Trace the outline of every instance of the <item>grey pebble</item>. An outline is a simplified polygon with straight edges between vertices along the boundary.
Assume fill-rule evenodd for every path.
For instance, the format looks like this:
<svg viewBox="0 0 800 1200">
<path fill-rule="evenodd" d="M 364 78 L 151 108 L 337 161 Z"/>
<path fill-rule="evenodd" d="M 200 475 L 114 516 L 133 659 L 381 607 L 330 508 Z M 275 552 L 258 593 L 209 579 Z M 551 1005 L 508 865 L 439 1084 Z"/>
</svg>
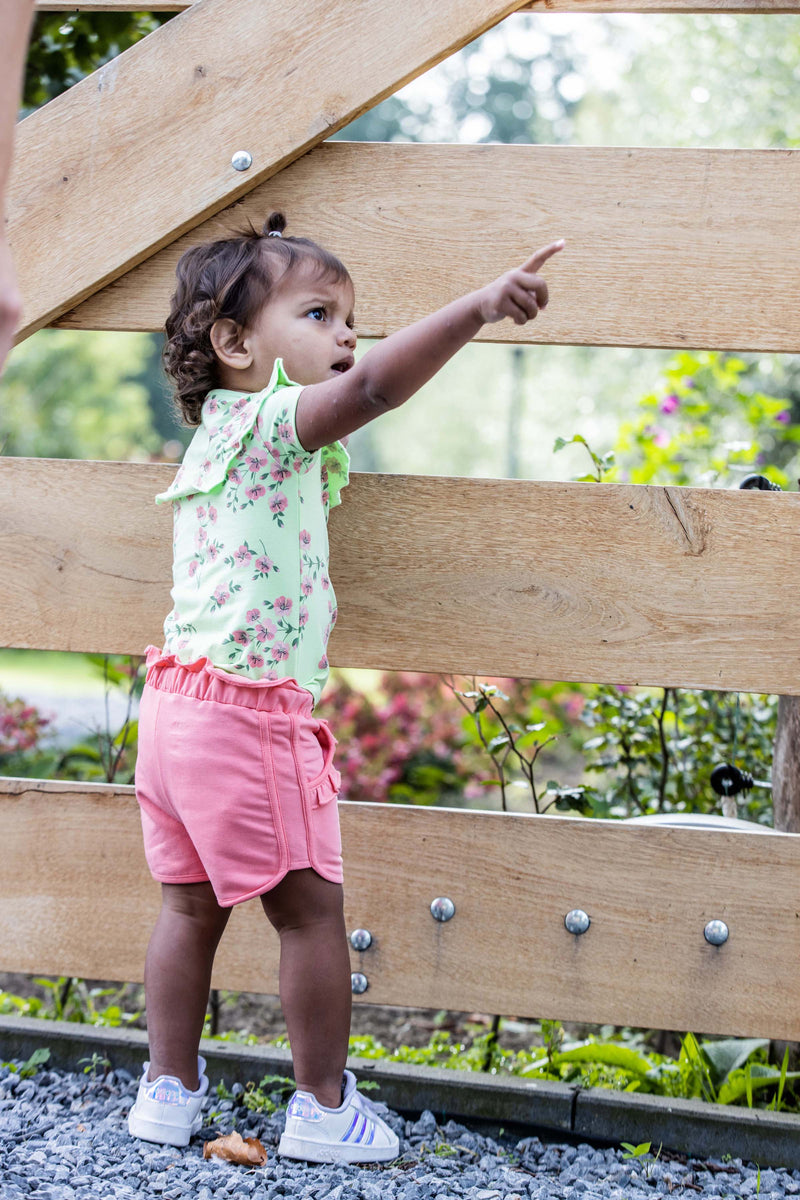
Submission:
<svg viewBox="0 0 800 1200">
<path fill-rule="evenodd" d="M 519 1141 L 491 1139 L 452 1119 L 439 1125 L 434 1114 L 426 1110 L 413 1122 L 389 1111 L 386 1118 L 401 1138 L 400 1158 L 395 1165 L 366 1167 L 305 1164 L 277 1158 L 275 1151 L 286 1118 L 283 1112 L 270 1116 L 246 1112 L 235 1101 L 243 1094 L 238 1084 L 231 1089 L 235 1099 L 213 1104 L 221 1116 L 184 1150 L 130 1140 L 125 1119 L 134 1097 L 137 1077 L 119 1068 L 99 1078 L 50 1070 L 26 1080 L 5 1066 L 0 1067 L 0 1160 L 2 1164 L 1 1200 L 131 1200 L 319 1200 L 539 1200 L 634 1200 L 643 1196 L 689 1195 L 685 1187 L 700 1186 L 691 1196 L 706 1200 L 722 1196 L 779 1200 L 800 1194 L 800 1172 L 762 1169 L 735 1161 L 724 1165 L 736 1170 L 717 1173 L 708 1168 L 724 1166 L 718 1161 L 630 1163 L 615 1148 L 546 1144 L 533 1135 Z M 246 1136 L 258 1136 L 269 1150 L 267 1166 L 252 1170 L 225 1163 L 211 1164 L 202 1160 L 202 1140 L 235 1127 Z"/>
</svg>

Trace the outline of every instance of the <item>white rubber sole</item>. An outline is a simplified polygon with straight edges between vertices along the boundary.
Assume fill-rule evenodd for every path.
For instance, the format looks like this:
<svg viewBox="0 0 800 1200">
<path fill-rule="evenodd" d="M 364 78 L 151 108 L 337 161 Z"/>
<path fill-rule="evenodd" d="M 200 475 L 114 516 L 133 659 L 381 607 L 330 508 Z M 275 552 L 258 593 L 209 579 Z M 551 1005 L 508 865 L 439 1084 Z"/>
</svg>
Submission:
<svg viewBox="0 0 800 1200">
<path fill-rule="evenodd" d="M 399 1145 L 394 1147 L 384 1147 L 323 1143 L 282 1134 L 277 1153 L 282 1156 L 312 1162 L 350 1164 L 372 1162 L 389 1162 L 399 1155 Z"/>
<path fill-rule="evenodd" d="M 128 1126 L 131 1136 L 152 1142 L 179 1147 L 185 1147 L 189 1144 L 191 1137 L 199 1131 L 202 1126 L 202 1117 L 196 1118 L 191 1127 L 173 1125 L 160 1121 L 152 1121 L 142 1117 L 131 1110 L 128 1119 Z"/>
</svg>

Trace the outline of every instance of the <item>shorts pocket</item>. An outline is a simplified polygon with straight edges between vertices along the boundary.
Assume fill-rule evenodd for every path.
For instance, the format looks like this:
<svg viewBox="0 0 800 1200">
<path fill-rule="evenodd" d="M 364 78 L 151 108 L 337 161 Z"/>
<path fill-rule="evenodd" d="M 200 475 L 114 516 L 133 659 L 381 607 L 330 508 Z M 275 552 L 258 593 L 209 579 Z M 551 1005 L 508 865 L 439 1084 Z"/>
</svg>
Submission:
<svg viewBox="0 0 800 1200">
<path fill-rule="evenodd" d="M 313 803 L 322 806 L 335 799 L 339 792 L 341 784 L 341 777 L 333 762 L 337 742 L 327 722 L 322 720 L 302 721 L 300 726 L 298 739 L 301 751 L 301 759 L 306 787 Z"/>
</svg>

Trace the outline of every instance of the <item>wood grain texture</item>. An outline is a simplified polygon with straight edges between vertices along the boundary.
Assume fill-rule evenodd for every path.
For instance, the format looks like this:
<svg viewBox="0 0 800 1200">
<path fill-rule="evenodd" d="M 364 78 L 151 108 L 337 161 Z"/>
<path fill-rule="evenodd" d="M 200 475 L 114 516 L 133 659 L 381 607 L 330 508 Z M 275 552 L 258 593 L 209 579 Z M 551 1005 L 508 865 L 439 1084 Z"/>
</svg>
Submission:
<svg viewBox="0 0 800 1200">
<path fill-rule="evenodd" d="M 665 150 L 482 145 L 474 146 L 332 143 L 318 148 L 64 317 L 65 327 L 141 330 L 162 328 L 172 294 L 176 259 L 189 246 L 263 221 L 274 207 L 287 212 L 291 231 L 316 238 L 344 258 L 355 280 L 357 332 L 376 338 L 417 319 L 524 260 L 537 247 L 563 235 L 568 245 L 543 271 L 552 285 L 550 308 L 521 329 L 509 320 L 482 329 L 485 340 L 800 351 L 800 240 L 797 233 L 797 197 L 800 192 L 800 151 Z M 743 263 L 748 262 L 747 303 L 742 303 Z"/>
<path fill-rule="evenodd" d="M 555 12 L 630 13 L 788 13 L 800 12 L 800 2 L 796 0 L 529 0 L 520 5 L 520 10 L 541 13 Z M 142 0 L 36 0 L 36 8 L 40 11 L 116 12 L 139 11 Z M 191 6 L 191 0 L 148 0 L 147 11 L 168 12 L 179 12 Z"/>
<path fill-rule="evenodd" d="M 785 599 L 794 592 L 800 494 L 404 476 L 356 475 L 330 524 L 332 573 L 341 612 L 330 648 L 335 665 L 618 683 L 800 694 L 800 615 Z M 135 654 L 160 638 L 163 618 L 170 606 L 171 515 L 151 498 L 170 484 L 175 468 L 160 465 L 5 459 L 0 461 L 0 645 Z M 753 580 L 769 581 L 754 596 Z"/>
<path fill-rule="evenodd" d="M 20 123 L 8 204 L 8 229 L 24 303 L 23 338 L 223 206 L 230 203 L 389 94 L 484 31 L 514 9 L 513 0 L 460 0 L 457 5 L 433 5 L 423 0 L 277 0 L 202 0 Z M 254 163 L 246 173 L 232 169 L 231 155 L 242 148 L 250 151 Z"/>
<path fill-rule="evenodd" d="M 790 948 L 797 944 L 800 907 L 800 837 L 638 827 L 612 822 L 342 803 L 347 928 L 369 928 L 375 943 L 364 953 L 351 952 L 352 969 L 365 972 L 370 983 L 364 1001 L 514 1015 L 799 1040 L 800 961 Z M 146 945 L 160 895 L 144 864 L 138 812 L 131 788 L 4 779 L 0 783 L 0 814 L 6 851 L 0 887 L 0 970 L 140 981 Z M 277 946 L 256 900 L 235 912 L 218 955 L 214 984 L 236 990 L 277 993 Z M 715 949 L 704 941 L 703 928 L 710 919 L 723 919 L 731 928 L 727 945 Z M 564 915 L 579 906 L 592 918 L 589 932 L 577 938 L 565 931 Z M 444 926 L 431 919 L 430 901 L 443 894 L 455 901 L 456 916 Z"/>
</svg>

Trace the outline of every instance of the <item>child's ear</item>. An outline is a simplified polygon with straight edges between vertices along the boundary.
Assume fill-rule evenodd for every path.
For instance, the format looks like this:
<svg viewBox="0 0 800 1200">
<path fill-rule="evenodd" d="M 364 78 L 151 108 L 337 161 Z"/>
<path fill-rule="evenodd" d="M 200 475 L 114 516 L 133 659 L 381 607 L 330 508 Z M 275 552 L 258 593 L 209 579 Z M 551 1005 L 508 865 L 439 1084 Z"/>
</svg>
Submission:
<svg viewBox="0 0 800 1200">
<path fill-rule="evenodd" d="M 211 328 L 210 335 L 211 343 L 216 356 L 223 364 L 233 369 L 247 369 L 252 365 L 253 357 L 252 350 L 247 347 L 244 332 L 236 322 L 228 318 L 216 320 Z"/>
</svg>

